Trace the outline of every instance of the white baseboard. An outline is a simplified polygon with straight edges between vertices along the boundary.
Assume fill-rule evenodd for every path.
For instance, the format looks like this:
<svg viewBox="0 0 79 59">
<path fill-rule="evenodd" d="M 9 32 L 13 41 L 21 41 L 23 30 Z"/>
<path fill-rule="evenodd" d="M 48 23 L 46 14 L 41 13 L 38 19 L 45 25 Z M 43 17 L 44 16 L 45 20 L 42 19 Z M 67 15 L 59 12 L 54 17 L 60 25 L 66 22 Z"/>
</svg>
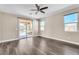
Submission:
<svg viewBox="0 0 79 59">
<path fill-rule="evenodd" d="M 35 35 L 32 37 L 36 37 L 41 35 Z"/>
<path fill-rule="evenodd" d="M 53 39 L 66 42 L 77 45 L 79 45 L 79 43 L 75 42 L 73 42 L 61 39 L 57 38 L 54 38 L 45 36 L 41 36 L 41 37 L 50 38 L 48 39 Z"/>
<path fill-rule="evenodd" d="M 8 42 L 18 40 L 23 39 L 25 38 L 16 38 L 12 39 L 9 39 L 0 41 L 0 43 Z"/>
<path fill-rule="evenodd" d="M 0 43 L 9 42 L 10 41 L 19 40 L 19 38 L 14 38 L 16 39 L 12 39 L 4 40 L 0 41 Z"/>
</svg>

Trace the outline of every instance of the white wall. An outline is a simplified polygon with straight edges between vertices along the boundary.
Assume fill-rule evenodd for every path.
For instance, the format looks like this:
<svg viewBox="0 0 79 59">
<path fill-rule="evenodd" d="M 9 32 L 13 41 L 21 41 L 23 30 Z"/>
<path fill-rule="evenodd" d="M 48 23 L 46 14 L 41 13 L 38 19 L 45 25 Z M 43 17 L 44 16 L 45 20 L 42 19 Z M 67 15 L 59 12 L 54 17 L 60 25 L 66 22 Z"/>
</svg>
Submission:
<svg viewBox="0 0 79 59">
<path fill-rule="evenodd" d="M 75 12 L 79 12 L 79 8 L 71 10 L 64 11 L 66 12 L 62 11 L 61 13 L 54 14 L 56 15 L 52 15 L 46 18 L 41 19 L 44 20 L 45 20 L 45 30 L 42 34 L 41 32 L 41 36 L 54 39 L 65 41 L 73 43 L 79 44 L 79 31 L 77 32 L 65 32 L 64 29 L 64 21 L 63 16 L 69 12 L 74 11 Z M 79 28 L 79 23 L 78 26 Z M 78 18 L 78 20 L 79 20 L 79 19 Z"/>
<path fill-rule="evenodd" d="M 0 41 L 8 40 L 13 39 L 15 39 L 17 36 L 17 32 L 16 28 L 17 22 L 17 17 L 13 15 L 0 12 Z"/>
<path fill-rule="evenodd" d="M 2 38 L 3 34 L 2 27 L 3 29 L 2 25 L 2 21 L 1 17 L 2 18 L 0 13 L 0 40 L 4 39 Z"/>
</svg>

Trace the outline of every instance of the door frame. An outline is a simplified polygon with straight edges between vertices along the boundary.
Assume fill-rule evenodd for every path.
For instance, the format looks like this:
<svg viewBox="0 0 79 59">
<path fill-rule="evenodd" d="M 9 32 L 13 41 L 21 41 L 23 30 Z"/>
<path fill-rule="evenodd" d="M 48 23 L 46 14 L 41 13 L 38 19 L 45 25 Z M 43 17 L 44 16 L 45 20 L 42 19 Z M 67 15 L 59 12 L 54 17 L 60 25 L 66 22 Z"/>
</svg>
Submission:
<svg viewBox="0 0 79 59">
<path fill-rule="evenodd" d="M 33 20 L 31 19 L 24 18 L 18 17 L 17 20 L 17 37 L 20 38 L 19 35 L 19 20 L 21 19 L 26 20 L 28 20 L 32 21 L 32 36 L 33 34 Z M 27 34 L 27 29 L 26 32 Z M 27 27 L 26 26 L 26 28 L 27 28 Z"/>
</svg>

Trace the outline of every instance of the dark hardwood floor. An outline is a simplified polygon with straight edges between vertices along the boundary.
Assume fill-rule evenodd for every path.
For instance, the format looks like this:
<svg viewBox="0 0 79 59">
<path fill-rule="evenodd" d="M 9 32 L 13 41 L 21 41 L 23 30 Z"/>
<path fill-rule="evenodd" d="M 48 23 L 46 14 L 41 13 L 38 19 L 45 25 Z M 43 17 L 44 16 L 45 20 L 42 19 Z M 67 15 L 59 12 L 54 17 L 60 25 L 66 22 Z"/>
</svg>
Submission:
<svg viewBox="0 0 79 59">
<path fill-rule="evenodd" d="M 77 47 L 70 45 L 62 43 L 58 41 L 53 40 L 40 37 L 35 37 L 33 38 L 22 39 L 18 40 L 9 42 L 1 43 L 0 44 L 0 55 L 78 55 L 79 53 L 79 49 L 78 45 Z"/>
</svg>

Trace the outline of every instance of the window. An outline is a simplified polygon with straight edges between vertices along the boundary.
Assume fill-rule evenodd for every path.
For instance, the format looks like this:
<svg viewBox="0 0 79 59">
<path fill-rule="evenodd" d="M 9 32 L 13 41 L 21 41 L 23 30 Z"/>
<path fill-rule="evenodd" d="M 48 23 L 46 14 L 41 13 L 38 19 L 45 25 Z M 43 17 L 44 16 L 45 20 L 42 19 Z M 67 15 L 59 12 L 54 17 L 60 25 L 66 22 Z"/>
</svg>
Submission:
<svg viewBox="0 0 79 59">
<path fill-rule="evenodd" d="M 65 31 L 73 32 L 76 32 L 77 30 L 78 17 L 78 13 L 70 13 L 72 14 L 65 15 L 64 18 L 64 25 L 65 29 L 64 27 Z"/>
<path fill-rule="evenodd" d="M 44 31 L 45 23 L 44 19 L 43 21 L 42 19 L 40 22 L 40 30 L 43 31 Z"/>
</svg>

